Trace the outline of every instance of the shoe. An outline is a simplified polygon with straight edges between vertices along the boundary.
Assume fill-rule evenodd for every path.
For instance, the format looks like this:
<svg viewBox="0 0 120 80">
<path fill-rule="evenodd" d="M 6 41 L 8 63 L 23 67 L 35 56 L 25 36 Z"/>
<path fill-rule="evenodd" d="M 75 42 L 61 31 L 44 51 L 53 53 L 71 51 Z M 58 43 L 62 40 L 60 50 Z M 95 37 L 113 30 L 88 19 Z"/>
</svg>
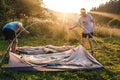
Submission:
<svg viewBox="0 0 120 80">
<path fill-rule="evenodd" d="M 91 51 L 91 55 L 94 56 L 94 51 Z"/>
</svg>

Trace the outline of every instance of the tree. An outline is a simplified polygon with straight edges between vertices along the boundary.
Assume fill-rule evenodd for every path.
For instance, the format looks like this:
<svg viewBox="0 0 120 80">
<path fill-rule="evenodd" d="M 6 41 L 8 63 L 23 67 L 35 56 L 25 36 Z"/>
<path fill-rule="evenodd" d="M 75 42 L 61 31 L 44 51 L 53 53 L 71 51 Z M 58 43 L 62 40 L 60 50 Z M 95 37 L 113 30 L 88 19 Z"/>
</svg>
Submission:
<svg viewBox="0 0 120 80">
<path fill-rule="evenodd" d="M 27 17 L 31 17 L 44 18 L 45 17 L 44 12 L 44 8 L 40 7 L 43 5 L 43 1 L 41 0 L 0 0 L 0 20 L 1 18 L 0 23 L 0 29 L 2 29 L 2 25 L 3 26 L 7 23 L 11 21 L 23 19 L 23 20 Z"/>
<path fill-rule="evenodd" d="M 98 7 L 96 7 L 92 8 L 92 11 L 105 12 L 109 13 L 118 14 L 119 16 L 120 12 L 120 0 L 109 0 L 111 1 L 104 3 L 106 4 L 102 4 Z M 111 18 L 99 16 L 98 15 L 94 15 L 98 22 L 105 23 L 111 21 L 109 20 L 113 20 Z"/>
</svg>

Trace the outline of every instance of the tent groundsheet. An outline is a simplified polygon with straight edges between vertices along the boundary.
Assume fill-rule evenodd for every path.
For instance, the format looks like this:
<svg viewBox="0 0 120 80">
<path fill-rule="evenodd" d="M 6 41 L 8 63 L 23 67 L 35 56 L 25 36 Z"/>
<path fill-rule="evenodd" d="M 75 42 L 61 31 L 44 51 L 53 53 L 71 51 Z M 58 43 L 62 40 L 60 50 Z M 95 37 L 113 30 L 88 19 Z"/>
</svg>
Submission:
<svg viewBox="0 0 120 80">
<path fill-rule="evenodd" d="M 84 70 L 99 69 L 104 68 L 103 65 L 98 62 L 85 48 L 81 46 L 82 45 L 76 47 L 72 46 L 60 46 L 60 47 L 49 45 L 50 46 L 46 46 L 30 47 L 21 47 L 17 48 L 17 51 L 20 53 L 24 53 L 26 54 L 21 54 L 9 52 L 9 61 L 8 65 L 4 68 L 4 70 L 21 71 L 69 71 Z"/>
</svg>

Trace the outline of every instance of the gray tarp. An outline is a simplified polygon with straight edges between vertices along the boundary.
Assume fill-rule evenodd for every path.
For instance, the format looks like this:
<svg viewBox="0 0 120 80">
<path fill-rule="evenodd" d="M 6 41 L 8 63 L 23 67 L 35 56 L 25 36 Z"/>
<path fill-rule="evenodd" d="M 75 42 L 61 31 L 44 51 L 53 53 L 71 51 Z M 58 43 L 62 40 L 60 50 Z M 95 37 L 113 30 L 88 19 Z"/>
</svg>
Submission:
<svg viewBox="0 0 120 80">
<path fill-rule="evenodd" d="M 69 71 L 74 70 L 72 71 L 77 70 L 84 70 L 88 69 L 86 70 L 92 69 L 103 68 L 103 65 L 98 62 L 85 48 L 80 45 L 81 46 L 76 47 L 70 46 L 63 46 L 59 47 L 53 46 L 44 46 L 40 47 L 42 46 L 36 47 L 22 47 L 18 48 L 18 51 L 22 52 L 26 52 L 28 54 L 20 54 L 20 55 L 10 52 L 9 55 L 10 56 L 8 65 L 7 66 L 5 69 L 10 69 L 18 71 L 32 71 L 30 70 L 39 71 Z"/>
</svg>

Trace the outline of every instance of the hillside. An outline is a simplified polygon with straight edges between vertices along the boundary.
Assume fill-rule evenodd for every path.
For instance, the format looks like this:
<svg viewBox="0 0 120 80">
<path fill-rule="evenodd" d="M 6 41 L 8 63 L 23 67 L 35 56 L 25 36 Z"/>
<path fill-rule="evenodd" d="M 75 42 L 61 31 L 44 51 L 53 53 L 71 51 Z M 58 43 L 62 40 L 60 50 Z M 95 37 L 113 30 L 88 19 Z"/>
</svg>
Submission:
<svg viewBox="0 0 120 80">
<path fill-rule="evenodd" d="M 80 70 L 73 72 L 69 71 L 61 72 L 18 72 L 8 71 L 4 72 L 1 67 L 3 67 L 7 65 L 9 57 L 8 56 L 4 58 L 4 60 L 0 65 L 0 80 L 120 80 L 120 36 L 120 29 L 116 28 L 112 28 L 110 27 L 106 24 L 102 24 L 96 23 L 95 26 L 94 40 L 93 42 L 95 49 L 95 56 L 94 56 L 104 67 L 104 69 L 86 70 Z M 29 46 L 34 46 L 53 45 L 58 46 L 69 45 L 76 46 L 81 45 L 81 38 L 82 28 L 79 26 L 73 30 L 69 30 L 69 28 L 73 26 L 76 21 L 78 20 L 79 16 L 79 14 L 73 13 L 62 13 L 49 10 L 49 13 L 46 14 L 48 18 L 44 20 L 39 18 L 33 17 L 35 18 L 28 18 L 28 20 L 27 27 L 35 22 L 37 22 L 37 23 L 27 28 L 30 32 L 30 34 L 28 35 L 24 35 L 26 34 L 22 33 L 23 35 L 18 36 L 18 47 Z M 7 48 L 7 41 L 5 41 L 2 39 L 0 39 L 0 60 Z M 90 48 L 87 40 L 87 46 L 86 50 L 90 52 Z"/>
</svg>

